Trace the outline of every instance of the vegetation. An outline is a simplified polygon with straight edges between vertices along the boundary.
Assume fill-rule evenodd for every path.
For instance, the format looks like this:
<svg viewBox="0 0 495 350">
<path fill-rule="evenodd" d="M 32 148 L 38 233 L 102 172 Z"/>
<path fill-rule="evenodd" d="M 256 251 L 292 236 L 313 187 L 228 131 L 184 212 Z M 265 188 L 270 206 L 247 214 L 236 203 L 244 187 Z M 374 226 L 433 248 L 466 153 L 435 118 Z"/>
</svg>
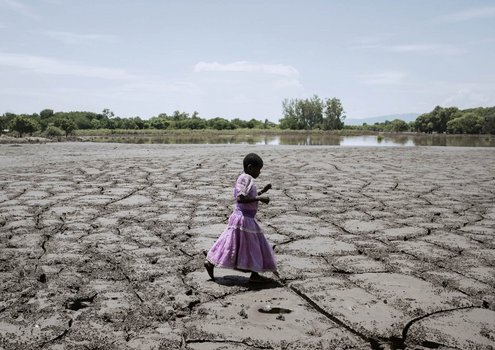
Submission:
<svg viewBox="0 0 495 350">
<path fill-rule="evenodd" d="M 227 131 L 240 130 L 259 130 L 270 131 L 291 130 L 296 131 L 321 130 L 375 132 L 409 132 L 463 134 L 495 134 L 495 107 L 460 110 L 456 107 L 435 107 L 431 112 L 420 115 L 414 122 L 408 123 L 399 119 L 371 125 L 349 126 L 344 125 L 345 113 L 340 100 L 336 98 L 322 100 L 316 95 L 306 99 L 285 99 L 282 104 L 283 115 L 278 124 L 266 120 L 262 121 L 254 119 L 247 121 L 236 118 L 231 120 L 219 117 L 208 119 L 201 118 L 197 111 L 190 115 L 184 112 L 176 111 L 170 115 L 163 113 L 146 120 L 138 116 L 127 118 L 117 117 L 108 108 L 99 113 L 79 111 L 67 112 L 55 112 L 51 109 L 44 109 L 37 115 L 5 113 L 0 116 L 0 134 L 9 131 L 17 133 L 19 137 L 37 132 L 52 137 L 60 137 L 62 132 L 67 137 L 75 133 L 88 135 L 143 132 L 150 133 L 166 130 L 174 131 L 207 130 Z"/>
<path fill-rule="evenodd" d="M 395 119 L 391 121 L 386 121 L 382 123 L 376 123 L 369 126 L 366 122 L 361 126 L 345 126 L 345 129 L 356 130 L 370 131 L 377 132 L 394 132 L 392 133 L 412 131 L 413 129 L 413 123 L 409 123 L 409 124 L 402 120 L 398 119 Z"/>
<path fill-rule="evenodd" d="M 15 116 L 12 120 L 10 124 L 13 131 L 18 132 L 19 136 L 20 137 L 21 137 L 26 133 L 32 134 L 34 132 L 38 129 L 38 124 L 36 120 L 23 116 Z"/>
<path fill-rule="evenodd" d="M 483 108 L 481 107 L 472 109 L 460 110 L 456 107 L 443 108 L 437 105 L 432 112 L 420 115 L 412 125 L 414 131 L 429 133 L 441 133 L 464 134 L 495 134 L 495 107 Z"/>
<path fill-rule="evenodd" d="M 335 98 L 322 100 L 316 94 L 312 98 L 304 99 L 285 99 L 283 102 L 283 117 L 280 121 L 280 129 L 303 130 L 312 130 L 316 129 L 329 130 L 335 130 L 342 129 L 344 125 L 343 121 L 345 118 L 343 107 L 339 99 Z"/>
<path fill-rule="evenodd" d="M 77 129 L 76 123 L 72 120 L 68 119 L 59 119 L 54 122 L 55 127 L 58 127 L 64 131 L 65 133 L 66 138 L 71 134 Z"/>
<path fill-rule="evenodd" d="M 362 130 L 378 132 L 407 132 L 434 133 L 441 134 L 445 133 L 452 134 L 495 134 L 495 107 L 460 110 L 456 107 L 449 107 L 445 108 L 438 106 L 432 111 L 418 116 L 415 121 L 410 123 L 397 119 L 380 123 L 376 123 L 372 125 L 364 124 L 361 126 L 345 126 L 346 129 L 357 130 Z"/>
<path fill-rule="evenodd" d="M 45 131 L 45 136 L 49 137 L 50 138 L 58 138 L 64 135 L 64 131 L 59 128 L 55 126 L 49 125 Z"/>
</svg>

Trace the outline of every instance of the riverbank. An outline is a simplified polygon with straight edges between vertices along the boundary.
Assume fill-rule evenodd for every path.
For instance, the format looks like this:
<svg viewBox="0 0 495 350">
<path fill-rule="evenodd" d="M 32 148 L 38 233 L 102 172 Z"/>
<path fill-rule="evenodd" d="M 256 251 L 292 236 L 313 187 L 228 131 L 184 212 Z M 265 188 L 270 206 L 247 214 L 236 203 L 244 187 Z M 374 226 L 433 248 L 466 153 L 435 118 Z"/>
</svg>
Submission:
<svg viewBox="0 0 495 350">
<path fill-rule="evenodd" d="M 97 130 L 79 130 L 68 138 L 62 137 L 52 138 L 36 137 L 27 137 L 21 138 L 4 135 L 0 136 L 0 144 L 63 142 L 69 141 L 78 142 L 121 143 L 144 144 L 250 144 L 279 145 L 312 145 L 355 146 L 435 146 L 458 147 L 495 147 L 495 135 L 459 135 L 441 134 L 399 133 L 368 132 L 353 130 L 325 131 L 318 130 L 310 131 L 294 130 L 264 129 L 208 130 L 114 130 L 101 129 Z"/>
<path fill-rule="evenodd" d="M 183 349 L 315 349 L 444 348 L 475 349 L 495 347 L 495 265 L 495 178 L 495 150 L 488 148 L 413 147 L 369 148 L 232 145 L 147 145 L 70 142 L 20 146 L 0 145 L 0 346 L 7 350 L 32 348 Z M 273 184 L 270 205 L 259 205 L 258 221 L 274 245 L 281 278 L 265 285 L 250 285 L 247 274 L 229 270 L 216 269 L 216 280 L 210 281 L 203 267 L 203 249 L 208 249 L 221 232 L 232 209 L 231 186 L 241 168 L 242 157 L 249 152 L 259 152 L 266 164 L 257 182 L 260 187 L 269 182 Z"/>
</svg>

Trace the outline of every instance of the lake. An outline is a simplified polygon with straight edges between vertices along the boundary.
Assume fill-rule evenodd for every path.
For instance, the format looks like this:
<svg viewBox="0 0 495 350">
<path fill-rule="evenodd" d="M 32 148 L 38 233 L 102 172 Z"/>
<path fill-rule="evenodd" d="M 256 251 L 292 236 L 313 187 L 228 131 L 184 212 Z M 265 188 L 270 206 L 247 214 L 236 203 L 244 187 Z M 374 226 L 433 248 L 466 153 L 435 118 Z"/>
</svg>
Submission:
<svg viewBox="0 0 495 350">
<path fill-rule="evenodd" d="M 275 145 L 327 145 L 349 147 L 405 147 L 428 146 L 473 147 L 495 147 L 495 135 L 449 135 L 397 134 L 345 136 L 333 134 L 293 134 L 265 135 L 261 134 L 253 135 L 244 135 L 240 134 L 230 135 L 226 134 L 210 135 L 195 134 L 187 135 L 166 134 L 156 135 L 122 135 L 116 134 L 103 136 L 85 136 L 84 140 L 96 142 L 111 142 L 145 144 L 252 144 Z"/>
</svg>

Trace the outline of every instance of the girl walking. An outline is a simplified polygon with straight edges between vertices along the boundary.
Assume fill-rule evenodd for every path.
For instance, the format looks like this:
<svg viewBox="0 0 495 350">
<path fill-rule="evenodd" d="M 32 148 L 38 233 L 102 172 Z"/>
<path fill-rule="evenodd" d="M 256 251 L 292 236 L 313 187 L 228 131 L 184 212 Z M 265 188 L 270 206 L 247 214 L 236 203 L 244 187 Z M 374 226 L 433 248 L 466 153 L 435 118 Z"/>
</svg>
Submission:
<svg viewBox="0 0 495 350">
<path fill-rule="evenodd" d="M 251 152 L 243 160 L 244 173 L 239 176 L 234 187 L 233 194 L 236 201 L 234 210 L 229 219 L 228 225 L 209 251 L 204 265 L 210 277 L 214 279 L 214 267 L 228 268 L 251 273 L 250 282 L 266 282 L 265 278 L 258 273 L 270 271 L 276 273 L 276 264 L 273 251 L 255 219 L 259 201 L 267 205 L 270 201 L 269 197 L 261 195 L 271 189 L 271 184 L 266 185 L 262 190 L 258 192 L 254 181 L 260 174 L 263 164 L 261 157 Z"/>
</svg>

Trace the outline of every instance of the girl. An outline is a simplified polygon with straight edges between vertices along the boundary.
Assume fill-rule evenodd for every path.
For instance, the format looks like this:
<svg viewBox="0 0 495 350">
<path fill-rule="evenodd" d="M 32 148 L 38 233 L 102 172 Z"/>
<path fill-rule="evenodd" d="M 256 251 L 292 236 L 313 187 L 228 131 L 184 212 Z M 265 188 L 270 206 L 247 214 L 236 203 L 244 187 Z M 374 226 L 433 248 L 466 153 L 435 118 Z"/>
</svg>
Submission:
<svg viewBox="0 0 495 350">
<path fill-rule="evenodd" d="M 251 273 L 250 282 L 265 282 L 267 279 L 258 274 L 262 272 L 271 271 L 276 274 L 276 265 L 273 250 L 268 243 L 260 227 L 256 221 L 255 216 L 259 202 L 267 204 L 271 201 L 268 197 L 260 197 L 271 188 L 271 183 L 264 187 L 261 191 L 257 192 L 254 179 L 258 177 L 263 166 L 263 161 L 257 154 L 251 153 L 243 159 L 244 172 L 237 179 L 233 192 L 236 201 L 235 208 L 229 219 L 228 226 L 214 244 L 208 253 L 204 265 L 210 277 L 214 279 L 214 266 L 229 268 Z"/>
</svg>

